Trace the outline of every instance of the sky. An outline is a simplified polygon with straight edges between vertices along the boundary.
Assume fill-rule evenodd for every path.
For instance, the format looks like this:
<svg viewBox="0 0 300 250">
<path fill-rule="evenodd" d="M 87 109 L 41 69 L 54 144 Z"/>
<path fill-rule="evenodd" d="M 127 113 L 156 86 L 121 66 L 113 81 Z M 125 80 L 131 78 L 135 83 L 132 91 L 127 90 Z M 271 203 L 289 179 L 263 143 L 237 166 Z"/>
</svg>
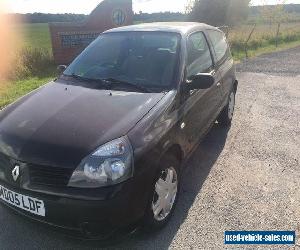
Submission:
<svg viewBox="0 0 300 250">
<path fill-rule="evenodd" d="M 102 0 L 5 0 L 8 8 L 9 12 L 20 13 L 31 13 L 35 12 L 50 13 L 68 13 L 89 14 Z M 184 12 L 187 0 L 133 0 L 133 8 L 136 13 L 140 11 L 150 13 L 163 11 L 180 12 Z M 284 1 L 282 0 L 252 0 L 252 5 L 258 5 L 262 3 L 273 4 Z M 296 3 L 300 4 L 300 0 L 287 0 L 286 3 Z"/>
</svg>

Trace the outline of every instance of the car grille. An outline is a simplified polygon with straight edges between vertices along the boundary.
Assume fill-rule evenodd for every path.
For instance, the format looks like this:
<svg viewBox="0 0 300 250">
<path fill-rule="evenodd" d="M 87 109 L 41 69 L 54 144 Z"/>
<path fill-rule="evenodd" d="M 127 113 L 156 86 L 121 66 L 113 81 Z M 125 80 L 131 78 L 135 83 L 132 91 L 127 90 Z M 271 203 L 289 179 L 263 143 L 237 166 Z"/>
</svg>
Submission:
<svg viewBox="0 0 300 250">
<path fill-rule="evenodd" d="M 10 161 L 9 157 L 8 157 L 0 152 L 0 169 L 4 171 L 4 169 L 9 166 L 10 166 Z"/>
<path fill-rule="evenodd" d="M 29 171 L 29 175 L 30 181 L 31 184 L 40 185 L 52 186 L 61 187 L 67 186 L 68 183 L 71 176 L 73 172 L 73 170 L 69 168 L 51 167 L 36 165 L 29 165 L 28 167 Z"/>
<path fill-rule="evenodd" d="M 12 167 L 10 161 L 9 157 L 8 157 L 0 152 L 0 180 L 4 180 L 5 179 L 5 175 L 6 169 L 10 169 Z"/>
</svg>

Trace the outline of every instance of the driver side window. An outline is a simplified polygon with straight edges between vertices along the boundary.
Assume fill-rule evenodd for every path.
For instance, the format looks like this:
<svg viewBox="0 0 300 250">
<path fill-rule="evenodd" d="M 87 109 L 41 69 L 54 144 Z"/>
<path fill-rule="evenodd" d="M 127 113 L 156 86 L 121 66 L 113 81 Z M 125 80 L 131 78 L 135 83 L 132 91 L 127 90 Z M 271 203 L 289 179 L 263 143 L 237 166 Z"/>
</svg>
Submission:
<svg viewBox="0 0 300 250">
<path fill-rule="evenodd" d="M 199 73 L 207 73 L 211 71 L 213 66 L 213 62 L 211 56 L 211 55 L 207 41 L 203 33 L 202 32 L 198 32 L 189 36 L 188 41 L 187 48 L 188 52 L 187 73 L 187 78 L 188 78 Z"/>
</svg>

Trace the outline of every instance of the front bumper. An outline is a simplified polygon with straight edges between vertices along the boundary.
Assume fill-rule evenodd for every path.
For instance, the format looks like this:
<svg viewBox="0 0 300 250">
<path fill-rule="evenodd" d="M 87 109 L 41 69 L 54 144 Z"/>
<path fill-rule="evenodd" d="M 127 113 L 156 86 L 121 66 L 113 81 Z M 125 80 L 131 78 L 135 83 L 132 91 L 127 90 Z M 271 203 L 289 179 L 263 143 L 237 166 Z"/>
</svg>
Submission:
<svg viewBox="0 0 300 250">
<path fill-rule="evenodd" d="M 115 186 L 106 188 L 99 190 L 99 194 L 100 200 L 95 200 L 81 199 L 48 194 L 17 188 L 1 181 L 0 184 L 12 191 L 44 201 L 46 212 L 46 217 L 38 216 L 19 209 L 6 203 L 5 204 L 20 213 L 35 220 L 75 232 L 81 236 L 86 237 L 91 237 L 101 239 L 106 239 L 118 232 L 123 231 L 135 224 L 142 218 L 147 207 L 148 199 L 149 186 L 146 181 L 140 178 L 132 178 L 126 182 Z M 104 190 L 107 195 L 103 196 Z"/>
</svg>

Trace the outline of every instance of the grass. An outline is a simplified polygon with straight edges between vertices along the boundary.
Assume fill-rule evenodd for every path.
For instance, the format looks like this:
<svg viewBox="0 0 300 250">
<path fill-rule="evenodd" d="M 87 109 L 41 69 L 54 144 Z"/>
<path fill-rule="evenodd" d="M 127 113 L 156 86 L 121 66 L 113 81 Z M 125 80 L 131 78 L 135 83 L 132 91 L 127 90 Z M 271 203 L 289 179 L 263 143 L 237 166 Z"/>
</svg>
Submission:
<svg viewBox="0 0 300 250">
<path fill-rule="evenodd" d="M 38 24 L 17 24 L 13 26 L 13 28 L 16 32 L 17 34 L 21 34 L 22 39 L 20 44 L 18 44 L 22 47 L 27 47 L 31 48 L 44 49 L 49 51 L 52 52 L 52 48 L 50 34 L 48 26 L 48 24 L 40 23 L 42 24 L 36 23 Z"/>
<path fill-rule="evenodd" d="M 271 44 L 267 46 L 262 47 L 255 49 L 249 49 L 248 53 L 248 57 L 251 58 L 265 54 L 269 53 L 276 52 L 288 49 L 293 48 L 300 46 L 300 39 L 292 42 L 280 44 L 279 44 L 277 48 L 276 46 Z M 234 58 L 237 64 L 238 63 L 245 59 L 245 53 L 242 51 L 238 52 L 236 52 L 235 51 Z"/>
<path fill-rule="evenodd" d="M 17 99 L 55 78 L 56 74 L 55 65 L 52 56 L 52 49 L 50 36 L 48 26 L 48 24 L 15 24 L 12 28 L 14 29 L 15 33 L 20 35 L 20 37 L 17 51 L 16 61 L 13 74 L 10 80 L 0 81 L 0 110 Z"/>
<path fill-rule="evenodd" d="M 284 48 L 288 48 L 291 46 L 297 46 L 300 41 L 300 23 L 288 23 L 280 25 L 281 27 L 278 39 L 278 48 L 275 47 L 276 41 L 275 36 L 276 38 L 277 25 L 257 25 L 252 36 L 248 43 L 249 56 L 254 56 L 258 55 L 262 53 L 271 52 L 280 49 Z M 230 31 L 228 35 L 232 50 L 233 55 L 236 60 L 242 60 L 245 56 L 245 43 L 251 31 L 252 27 L 251 25 L 244 25 L 234 29 Z"/>
<path fill-rule="evenodd" d="M 37 77 L 32 77 L 27 79 L 13 82 L 14 83 L 0 83 L 0 109 L 4 107 L 18 99 L 20 97 L 43 85 L 53 79 L 52 77 L 39 78 Z"/>
<path fill-rule="evenodd" d="M 51 40 L 47 24 L 19 24 L 12 27 L 16 32 L 22 35 L 18 48 L 18 54 L 15 66 L 14 74 L 9 81 L 0 83 L 0 109 L 22 96 L 44 84 L 55 77 L 56 73 L 55 66 L 52 56 Z M 278 48 L 275 47 L 275 43 L 276 25 L 258 25 L 255 30 L 248 44 L 248 53 L 250 57 L 256 56 L 262 54 L 289 48 L 300 46 L 300 23 L 295 22 L 293 23 L 282 24 L 281 29 Z M 228 35 L 232 50 L 233 55 L 236 61 L 239 61 L 246 57 L 244 52 L 245 42 L 251 30 L 252 25 L 243 25 L 230 30 Z"/>
</svg>

